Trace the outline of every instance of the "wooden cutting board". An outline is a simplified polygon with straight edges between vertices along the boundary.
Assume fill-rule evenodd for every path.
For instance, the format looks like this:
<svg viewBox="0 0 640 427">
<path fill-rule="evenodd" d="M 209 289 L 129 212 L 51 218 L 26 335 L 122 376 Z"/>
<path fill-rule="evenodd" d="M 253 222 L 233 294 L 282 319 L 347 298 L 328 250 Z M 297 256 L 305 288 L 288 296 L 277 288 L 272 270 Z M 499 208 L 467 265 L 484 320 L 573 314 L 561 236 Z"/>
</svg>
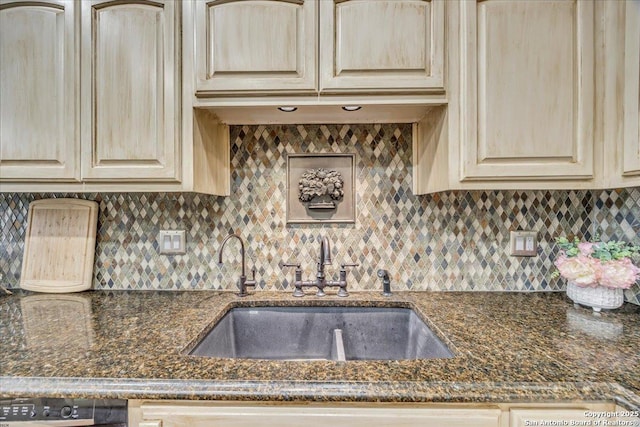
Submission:
<svg viewBox="0 0 640 427">
<path fill-rule="evenodd" d="M 54 293 L 83 291 L 90 288 L 92 283 L 97 227 L 98 205 L 95 201 L 61 198 L 33 201 L 29 206 L 28 221 L 22 267 L 20 287 L 32 291 Z"/>
</svg>

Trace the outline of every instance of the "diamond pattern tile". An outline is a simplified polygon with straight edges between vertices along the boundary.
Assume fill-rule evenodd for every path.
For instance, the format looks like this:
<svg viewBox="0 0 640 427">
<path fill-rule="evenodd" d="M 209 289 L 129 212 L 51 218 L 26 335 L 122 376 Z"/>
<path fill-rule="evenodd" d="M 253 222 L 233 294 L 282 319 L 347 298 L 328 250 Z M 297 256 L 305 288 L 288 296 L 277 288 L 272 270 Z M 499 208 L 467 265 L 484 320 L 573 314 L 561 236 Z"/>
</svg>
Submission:
<svg viewBox="0 0 640 427">
<path fill-rule="evenodd" d="M 349 272 L 350 290 L 373 290 L 382 287 L 375 273 L 380 267 L 390 270 L 393 288 L 400 290 L 524 291 L 563 290 L 564 282 L 549 278 L 556 249 L 553 242 L 557 235 L 577 235 L 589 239 L 596 230 L 604 237 L 640 242 L 640 188 L 602 191 L 453 191 L 424 196 L 412 194 L 412 166 L 411 125 L 312 125 L 232 126 L 231 131 L 231 197 L 221 197 L 184 193 L 142 193 L 22 194 L 0 193 L 0 268 L 5 286 L 18 287 L 28 206 L 32 200 L 54 197 L 76 197 L 99 201 L 100 207 L 94 277 L 94 289 L 235 289 L 240 269 L 239 246 L 233 241 L 225 249 L 223 266 L 216 263 L 221 240 L 230 232 L 240 233 L 246 241 L 247 269 L 255 265 L 260 289 L 291 290 L 292 270 L 279 267 L 281 261 L 302 263 L 307 279 L 313 276 L 321 235 L 328 235 L 333 245 L 334 267 L 327 270 L 337 277 L 340 262 L 356 262 L 361 265 Z M 286 225 L 286 154 L 307 152 L 356 153 L 356 224 Z M 515 258 L 508 255 L 510 230 L 533 229 L 540 231 L 539 257 Z M 187 229 L 187 254 L 174 256 L 159 255 L 156 237 L 161 229 Z M 627 292 L 627 299 L 639 304 L 639 286 Z"/>
<path fill-rule="evenodd" d="M 640 245 L 640 187 L 633 188 L 601 191 L 596 198 L 595 203 L 595 218 L 594 220 L 595 232 L 602 236 L 602 240 L 621 240 Z M 640 305 L 640 284 L 636 283 L 633 287 L 625 291 L 625 298 L 626 300 Z"/>
</svg>

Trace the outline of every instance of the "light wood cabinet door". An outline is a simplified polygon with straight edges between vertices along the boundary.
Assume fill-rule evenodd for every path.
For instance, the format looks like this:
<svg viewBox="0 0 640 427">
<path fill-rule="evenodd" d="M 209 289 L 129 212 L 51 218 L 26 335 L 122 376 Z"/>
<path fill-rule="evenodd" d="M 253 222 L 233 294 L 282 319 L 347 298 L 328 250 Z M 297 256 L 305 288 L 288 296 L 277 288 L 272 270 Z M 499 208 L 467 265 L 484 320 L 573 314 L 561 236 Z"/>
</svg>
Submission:
<svg viewBox="0 0 640 427">
<path fill-rule="evenodd" d="M 627 177 L 640 176 L 640 2 L 625 1 L 625 14 L 624 83 L 625 87 L 624 94 L 624 132 L 623 169 L 623 175 Z"/>
<path fill-rule="evenodd" d="M 573 0 L 461 1 L 460 74 L 461 83 L 460 136 L 461 181 L 512 180 L 591 180 L 594 175 L 594 24 L 594 2 Z"/>
<path fill-rule="evenodd" d="M 195 6 L 196 48 L 196 93 L 201 94 L 212 92 L 216 94 L 246 92 L 251 94 L 272 92 L 311 93 L 317 90 L 317 47 L 318 43 L 317 0 L 197 0 Z"/>
<path fill-rule="evenodd" d="M 442 92 L 444 88 L 443 72 L 444 54 L 444 16 L 445 0 L 322 0 L 320 4 L 320 51 L 321 93 L 360 92 L 393 92 L 397 93 Z"/>
<path fill-rule="evenodd" d="M 78 123 L 78 63 L 74 45 L 76 32 L 74 15 L 77 4 L 73 1 L 1 1 L 0 9 L 0 181 L 79 181 L 79 161 L 80 153 Z"/>
<path fill-rule="evenodd" d="M 145 1 L 127 0 L 115 1 L 82 1 L 82 145 L 83 149 L 82 174 L 83 181 L 176 181 L 179 177 L 180 153 L 179 90 L 179 42 L 180 2 L 153 0 Z"/>
<path fill-rule="evenodd" d="M 341 426 L 360 427 L 393 426 L 399 427 L 422 426 L 444 427 L 448 426 L 469 427 L 499 427 L 501 413 L 500 409 L 447 409 L 411 407 L 348 407 L 338 404 L 334 406 L 298 405 L 258 405 L 210 404 L 194 402 L 180 405 L 158 403 L 143 404 L 140 409 L 132 408 L 130 419 L 131 426 L 149 427 L 153 426 L 164 427 L 208 427 L 213 425 L 223 427 L 252 427 L 256 426 L 295 427 L 306 425 L 317 427 L 330 427 Z"/>
</svg>

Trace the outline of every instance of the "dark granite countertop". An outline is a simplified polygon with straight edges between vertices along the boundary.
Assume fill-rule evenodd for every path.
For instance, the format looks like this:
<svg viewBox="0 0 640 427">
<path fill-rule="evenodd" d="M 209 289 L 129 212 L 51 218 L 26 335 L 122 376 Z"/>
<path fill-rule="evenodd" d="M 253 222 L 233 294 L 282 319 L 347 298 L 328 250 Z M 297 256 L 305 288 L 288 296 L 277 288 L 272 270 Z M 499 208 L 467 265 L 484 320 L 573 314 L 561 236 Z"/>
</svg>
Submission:
<svg viewBox="0 0 640 427">
<path fill-rule="evenodd" d="M 294 298 L 285 293 L 259 292 L 242 299 L 229 292 L 197 291 L 182 292 L 120 291 L 113 292 L 92 291 L 75 294 L 41 294 L 22 292 L 0 298 L 0 395 L 8 397 L 58 396 L 166 399 L 303 400 L 419 402 L 483 402 L 613 400 L 632 410 L 640 408 L 640 307 L 627 304 L 621 309 L 595 316 L 587 309 L 574 307 L 563 293 L 535 293 L 431 292 L 397 293 L 389 299 L 372 292 L 353 293 L 347 299 L 334 296 Z M 287 361 L 237 360 L 189 356 L 184 352 L 232 306 L 272 305 L 364 305 L 413 307 L 455 352 L 455 359 L 387 361 Z"/>
</svg>

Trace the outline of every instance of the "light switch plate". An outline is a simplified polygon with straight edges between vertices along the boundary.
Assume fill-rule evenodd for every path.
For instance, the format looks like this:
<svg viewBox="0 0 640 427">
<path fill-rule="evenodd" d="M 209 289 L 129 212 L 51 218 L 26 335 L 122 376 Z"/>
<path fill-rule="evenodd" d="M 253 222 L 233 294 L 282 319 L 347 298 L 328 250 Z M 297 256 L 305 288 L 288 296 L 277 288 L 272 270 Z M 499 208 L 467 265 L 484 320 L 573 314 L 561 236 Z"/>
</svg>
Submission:
<svg viewBox="0 0 640 427">
<path fill-rule="evenodd" d="M 537 232 L 535 231 L 511 231 L 510 236 L 510 240 L 511 256 L 523 256 L 530 257 L 537 256 L 538 243 Z"/>
<path fill-rule="evenodd" d="M 159 253 L 168 255 L 185 254 L 186 252 L 186 236 L 185 230 L 160 230 L 159 237 Z"/>
</svg>

